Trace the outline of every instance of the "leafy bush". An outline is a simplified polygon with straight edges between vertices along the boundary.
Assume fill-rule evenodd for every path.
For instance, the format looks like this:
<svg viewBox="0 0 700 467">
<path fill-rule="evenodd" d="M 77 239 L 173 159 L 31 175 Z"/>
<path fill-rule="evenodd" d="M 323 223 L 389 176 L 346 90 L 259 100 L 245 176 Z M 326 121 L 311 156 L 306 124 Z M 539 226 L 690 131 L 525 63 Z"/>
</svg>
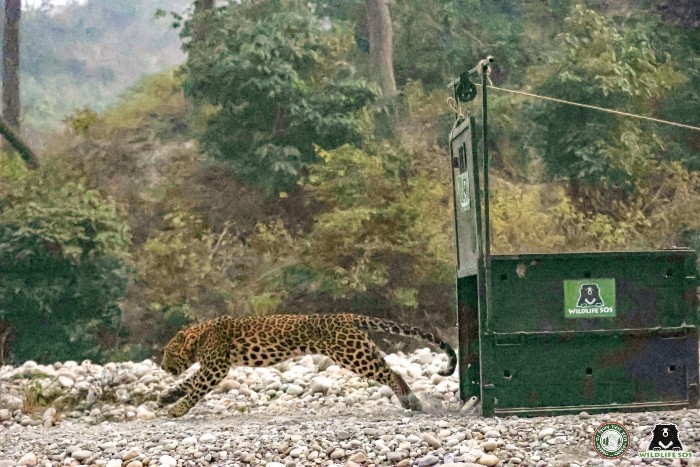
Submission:
<svg viewBox="0 0 700 467">
<path fill-rule="evenodd" d="M 225 309 L 225 303 L 232 293 L 233 283 L 228 277 L 227 272 L 234 259 L 226 251 L 231 241 L 231 236 L 226 227 L 220 232 L 211 232 L 196 215 L 182 211 L 174 211 L 164 216 L 166 227 L 147 240 L 137 255 L 138 280 L 142 298 L 153 312 L 180 313 L 192 319 L 199 315 L 211 315 L 215 308 Z"/>
<path fill-rule="evenodd" d="M 14 326 L 16 334 L 14 353 L 18 360 L 31 359 L 43 361 L 90 358 L 100 361 L 104 350 L 117 344 L 114 334 L 120 315 L 118 302 L 123 296 L 128 276 L 127 251 L 130 241 L 129 227 L 123 221 L 114 202 L 76 182 L 65 182 L 56 167 L 47 159 L 41 172 L 23 175 L 9 181 L 12 186 L 0 207 L 0 266 L 2 281 L 0 285 L 0 314 Z M 4 155 L 0 166 L 12 166 Z"/>
<path fill-rule="evenodd" d="M 225 314 L 236 316 L 271 313 L 278 308 L 285 294 L 280 282 L 275 282 L 284 268 L 295 262 L 298 249 L 294 240 L 281 223 L 259 224 L 247 241 L 243 242 L 233 234 L 227 225 L 220 233 L 209 229 L 197 215 L 183 211 L 175 211 L 165 216 L 166 228 L 147 240 L 137 254 L 138 279 L 137 288 L 139 298 L 147 307 L 152 315 L 162 316 L 165 320 L 180 317 L 187 321 L 201 321 Z"/>
<path fill-rule="evenodd" d="M 344 54 L 353 47 L 352 35 L 339 29 L 324 30 L 322 21 L 314 15 L 305 2 L 294 0 L 273 0 L 260 3 L 245 1 L 241 3 L 231 2 L 225 7 L 207 12 L 208 16 L 198 20 L 207 22 L 207 34 L 204 40 L 190 41 L 186 47 L 188 52 L 186 89 L 200 104 L 206 123 L 200 141 L 203 149 L 217 158 L 229 161 L 242 180 L 262 187 L 269 193 L 288 190 L 299 177 L 303 164 L 315 160 L 314 144 L 330 149 L 348 142 L 361 142 L 364 123 L 359 112 L 375 95 L 366 82 L 356 79 L 351 66 L 344 61 Z"/>
<path fill-rule="evenodd" d="M 568 32 L 562 35 L 567 47 L 566 54 L 559 62 L 559 72 L 551 76 L 539 89 L 544 94 L 602 107 L 645 111 L 653 107 L 654 101 L 668 94 L 669 90 L 683 82 L 685 77 L 676 70 L 670 55 L 660 56 L 654 51 L 652 38 L 641 28 L 628 28 L 623 30 L 596 12 L 578 5 L 571 17 L 567 18 Z M 637 120 L 614 116 L 587 109 L 557 104 L 547 104 L 538 107 L 536 119 L 544 128 L 545 132 L 533 134 L 534 138 L 541 139 L 542 154 L 548 173 L 552 176 L 593 183 L 597 189 L 621 190 L 618 197 L 638 193 L 643 186 L 648 184 L 659 166 L 662 147 L 653 129 L 649 129 Z"/>
<path fill-rule="evenodd" d="M 345 297 L 373 291 L 395 305 L 410 308 L 418 307 L 417 292 L 422 285 L 450 283 L 453 275 L 446 225 L 435 222 L 436 217 L 449 221 L 450 193 L 447 186 L 417 170 L 411 153 L 384 143 L 364 150 L 348 145 L 331 151 L 318 150 L 318 155 L 325 163 L 310 166 L 305 188 L 329 209 L 318 215 L 301 259 L 315 271 L 316 282 L 336 297 Z"/>
<path fill-rule="evenodd" d="M 561 251 L 565 244 L 565 238 L 556 220 L 547 209 L 548 200 L 544 193 L 551 188 L 541 185 L 518 185 L 496 177 L 492 186 L 490 201 L 490 210 L 492 246 L 495 253 L 505 254 L 514 253 L 548 252 Z M 558 189 L 559 194 L 566 196 Z"/>
</svg>

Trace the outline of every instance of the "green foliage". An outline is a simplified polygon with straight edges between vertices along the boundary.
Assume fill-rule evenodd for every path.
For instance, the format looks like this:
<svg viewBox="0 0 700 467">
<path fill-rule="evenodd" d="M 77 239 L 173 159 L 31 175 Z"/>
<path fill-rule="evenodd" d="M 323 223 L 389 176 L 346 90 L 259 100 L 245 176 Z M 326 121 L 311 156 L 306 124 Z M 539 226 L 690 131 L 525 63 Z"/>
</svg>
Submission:
<svg viewBox="0 0 700 467">
<path fill-rule="evenodd" d="M 183 211 L 175 211 L 165 216 L 166 228 L 147 240 L 137 255 L 139 299 L 146 303 L 151 313 L 164 314 L 166 318 L 172 315 L 182 315 L 189 321 L 199 321 L 225 314 L 240 316 L 271 313 L 279 307 L 285 292 L 279 282 L 275 282 L 285 267 L 294 263 L 298 249 L 293 239 L 280 222 L 274 222 L 268 225 L 259 224 L 247 242 L 241 242 L 231 232 L 229 226 L 225 226 L 221 232 L 215 232 L 208 228 L 197 215 Z"/>
<path fill-rule="evenodd" d="M 0 267 L 3 272 L 0 290 L 0 313 L 15 327 L 17 335 L 13 349 L 17 358 L 47 361 L 59 359 L 101 358 L 103 349 L 116 342 L 95 340 L 96 335 L 117 325 L 120 312 L 117 302 L 123 297 L 128 271 L 126 264 L 130 236 L 128 227 L 121 218 L 114 202 L 76 182 L 64 182 L 52 160 L 45 160 L 42 171 L 9 179 L 10 189 L 0 208 Z M 6 166 L 4 157 L 0 166 Z"/>
<path fill-rule="evenodd" d="M 113 137 L 115 132 L 119 132 L 123 135 L 125 131 L 140 132 L 152 131 L 157 136 L 165 140 L 180 139 L 185 136 L 189 123 L 182 85 L 183 77 L 180 69 L 171 69 L 141 79 L 124 94 L 114 106 L 99 115 L 94 109 L 87 107 L 76 111 L 64 119 L 69 128 L 78 135 L 85 136 L 93 140 Z"/>
<path fill-rule="evenodd" d="M 185 88 L 201 104 L 208 114 L 206 126 L 200 139 L 203 149 L 218 158 L 229 161 L 241 179 L 264 188 L 268 192 L 287 191 L 298 178 L 302 165 L 315 159 L 313 144 L 330 149 L 347 142 L 359 142 L 362 138 L 362 120 L 357 112 L 375 96 L 366 82 L 354 78 L 352 67 L 344 59 L 344 55 L 352 46 L 352 36 L 338 27 L 325 32 L 321 22 L 304 2 L 292 0 L 273 0 L 258 4 L 248 1 L 207 12 L 208 17 L 198 20 L 207 22 L 208 32 L 204 40 L 187 42 L 189 77 Z"/>
<path fill-rule="evenodd" d="M 683 81 L 683 76 L 676 71 L 669 56 L 658 57 L 652 46 L 652 40 L 642 28 L 629 28 L 622 30 L 599 14 L 579 5 L 567 22 L 569 32 L 561 35 L 569 49 L 560 62 L 558 74 L 552 75 L 540 89 L 545 94 L 583 103 L 612 108 L 647 111 L 654 102 Z M 541 105 L 536 118 L 544 128 L 544 132 L 535 134 L 537 138 L 543 137 L 543 158 L 549 175 L 594 181 L 604 188 L 621 188 L 631 193 L 639 192 L 640 185 L 647 185 L 660 164 L 658 154 L 663 148 L 653 129 L 643 125 L 636 120 L 604 114 L 592 110 L 554 104 Z"/>
<path fill-rule="evenodd" d="M 173 68 L 141 79 L 122 96 L 117 104 L 104 112 L 102 118 L 105 125 L 112 128 L 128 128 L 132 129 L 150 127 L 154 129 L 157 135 L 164 137 L 182 136 L 183 131 L 188 127 L 186 102 L 182 88 L 184 77 L 179 68 Z"/>
<path fill-rule="evenodd" d="M 392 7 L 392 17 L 395 34 L 394 43 L 394 60 L 397 82 L 401 84 L 411 80 L 419 80 L 431 89 L 441 88 L 456 76 L 470 68 L 480 59 L 490 54 L 498 58 L 497 69 L 504 70 L 505 75 L 521 78 L 525 68 L 539 52 L 536 47 L 530 47 L 525 33 L 527 27 L 525 11 L 534 9 L 530 2 L 505 2 L 493 0 L 397 0 Z M 537 7 L 539 2 L 532 2 Z"/>
<path fill-rule="evenodd" d="M 2 254 L 7 260 L 20 255 L 26 267 L 34 262 L 54 258 L 76 264 L 101 256 L 107 256 L 120 260 L 125 258 L 129 239 L 129 228 L 119 218 L 116 204 L 103 198 L 97 191 L 87 189 L 79 183 L 63 183 L 52 175 L 46 176 L 37 175 L 26 177 L 8 196 L 4 202 L 0 218 L 3 242 Z"/>
<path fill-rule="evenodd" d="M 176 211 L 163 216 L 167 227 L 146 241 L 136 260 L 142 298 L 154 312 L 181 313 L 192 319 L 198 314 L 206 315 L 206 305 L 222 306 L 231 295 L 233 283 L 228 278 L 227 271 L 234 259 L 227 254 L 226 248 L 231 239 L 227 228 L 218 233 L 207 230 L 201 219 L 188 212 Z"/>
<path fill-rule="evenodd" d="M 565 245 L 566 239 L 562 233 L 556 219 L 549 211 L 548 201 L 545 194 L 549 188 L 541 185 L 517 185 L 501 179 L 496 179 L 491 193 L 490 206 L 492 245 L 493 251 L 502 254 L 514 253 L 549 252 L 561 251 Z M 567 196 L 557 189 L 559 195 Z"/>
<path fill-rule="evenodd" d="M 86 134 L 90 128 L 100 121 L 100 116 L 93 110 L 87 107 L 78 110 L 72 115 L 66 117 L 65 121 L 76 134 Z"/>
<path fill-rule="evenodd" d="M 693 206 L 700 206 L 700 172 L 690 172 L 677 163 L 664 166 L 663 172 L 658 174 L 657 187 L 651 192 L 622 201 L 616 194 L 597 190 L 585 190 L 581 193 L 590 197 L 585 200 L 572 198 L 563 185 L 553 184 L 516 184 L 496 177 L 491 199 L 492 245 L 497 253 L 555 252 L 562 251 L 593 251 L 666 248 L 684 245 L 698 250 L 697 234 L 700 230 L 700 221 Z M 593 211 L 581 208 L 582 205 L 606 206 L 606 210 Z"/>
<path fill-rule="evenodd" d="M 445 213 L 444 221 L 448 220 L 446 201 L 449 195 L 447 187 L 418 170 L 407 151 L 385 144 L 364 150 L 348 145 L 331 151 L 317 150 L 324 163 L 309 167 L 309 175 L 304 187 L 329 209 L 317 217 L 302 258 L 315 271 L 317 283 L 336 297 L 345 297 L 370 292 L 377 293 L 396 305 L 413 308 L 418 306 L 417 289 L 425 283 L 440 284 L 451 280 L 449 241 L 443 225 L 435 222 L 435 211 Z"/>
</svg>

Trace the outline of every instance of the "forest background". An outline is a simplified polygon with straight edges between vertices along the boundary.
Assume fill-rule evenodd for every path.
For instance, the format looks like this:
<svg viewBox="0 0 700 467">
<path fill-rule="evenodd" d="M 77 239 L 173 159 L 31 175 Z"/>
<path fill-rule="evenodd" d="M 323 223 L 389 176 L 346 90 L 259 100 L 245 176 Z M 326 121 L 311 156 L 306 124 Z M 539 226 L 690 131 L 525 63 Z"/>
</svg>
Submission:
<svg viewBox="0 0 700 467">
<path fill-rule="evenodd" d="M 490 78 L 498 86 L 700 126 L 699 4 L 691 0 L 520 0 L 345 0 L 171 1 L 90 0 L 61 6 L 42 5 L 23 10 L 20 36 L 21 126 L 24 137 L 40 154 L 37 170 L 7 150 L 0 159 L 0 352 L 3 362 L 140 359 L 153 356 L 181 325 L 222 315 L 245 316 L 283 312 L 355 312 L 386 317 L 430 329 L 455 340 L 453 206 L 447 139 L 454 117 L 446 84 L 490 53 L 495 59 Z M 654 249 L 678 246 L 700 249 L 700 132 L 492 91 L 490 95 L 491 219 L 495 253 Z M 463 110 L 479 115 L 477 105 L 463 105 Z"/>
</svg>

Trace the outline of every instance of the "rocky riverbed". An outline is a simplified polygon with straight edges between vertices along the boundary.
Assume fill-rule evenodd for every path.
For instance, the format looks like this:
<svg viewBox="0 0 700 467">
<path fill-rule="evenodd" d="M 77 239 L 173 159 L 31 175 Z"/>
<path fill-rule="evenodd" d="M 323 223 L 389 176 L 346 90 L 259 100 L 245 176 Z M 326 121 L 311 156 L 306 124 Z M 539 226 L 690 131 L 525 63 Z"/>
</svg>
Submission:
<svg viewBox="0 0 700 467">
<path fill-rule="evenodd" d="M 365 381 L 324 357 L 308 356 L 269 368 L 233 368 L 224 382 L 184 417 L 173 421 L 155 404 L 159 393 L 175 384 L 175 380 L 150 361 L 100 364 L 67 362 L 46 366 L 28 362 L 19 367 L 0 367 L 0 467 L 20 465 L 32 466 L 91 465 L 112 467 L 238 465 L 277 467 L 296 466 L 479 466 L 569 466 L 700 465 L 700 409 L 668 412 L 657 412 L 530 418 L 483 418 L 471 411 L 459 410 L 457 376 L 441 377 L 435 373 L 446 364 L 443 356 L 424 349 L 408 355 L 390 354 L 385 357 L 395 370 L 401 372 L 427 408 L 421 414 L 403 410 L 389 388 Z M 691 460 L 643 460 L 637 453 L 647 448 L 655 423 L 676 423 L 685 449 L 696 454 Z M 603 422 L 620 422 L 630 433 L 630 448 L 620 460 L 606 461 L 595 452 L 592 442 L 593 431 Z"/>
</svg>

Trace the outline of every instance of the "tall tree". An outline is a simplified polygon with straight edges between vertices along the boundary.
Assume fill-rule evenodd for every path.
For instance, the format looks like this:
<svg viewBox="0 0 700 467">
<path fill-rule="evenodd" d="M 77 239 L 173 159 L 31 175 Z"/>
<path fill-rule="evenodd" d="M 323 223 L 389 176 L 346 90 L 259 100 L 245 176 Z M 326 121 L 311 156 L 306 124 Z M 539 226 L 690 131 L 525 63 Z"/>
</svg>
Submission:
<svg viewBox="0 0 700 467">
<path fill-rule="evenodd" d="M 20 106 L 19 83 L 19 27 L 21 11 L 21 0 L 5 0 L 5 18 L 3 46 L 3 116 L 5 120 L 13 129 L 19 129 Z"/>
<path fill-rule="evenodd" d="M 384 95 L 394 95 L 397 91 L 393 66 L 393 33 L 390 13 L 388 4 L 388 0 L 365 0 L 365 5 L 367 21 L 369 32 L 369 63 L 373 78 L 380 87 Z"/>
<path fill-rule="evenodd" d="M 206 41 L 190 41 L 186 46 L 188 79 L 185 85 L 191 96 L 199 103 L 216 110 L 208 115 L 205 130 L 200 137 L 201 147 L 210 154 L 229 161 L 241 180 L 258 185 L 270 193 L 286 191 L 295 187 L 307 164 L 316 161 L 315 146 L 330 149 L 349 143 L 360 143 L 363 138 L 363 123 L 358 111 L 375 98 L 374 93 L 367 83 L 354 76 L 352 66 L 344 60 L 353 38 L 339 29 L 325 30 L 322 22 L 304 0 L 269 0 L 264 2 L 230 2 L 227 7 L 215 10 L 209 17 Z"/>
<path fill-rule="evenodd" d="M 35 154 L 28 145 L 24 142 L 19 134 L 20 103 L 19 84 L 19 27 L 21 11 L 21 0 L 5 0 L 5 19 L 3 45 L 3 79 L 2 83 L 3 105 L 2 118 L 0 118 L 0 134 L 6 138 L 7 142 L 17 150 L 29 167 L 34 168 L 38 167 L 38 160 Z"/>
</svg>

